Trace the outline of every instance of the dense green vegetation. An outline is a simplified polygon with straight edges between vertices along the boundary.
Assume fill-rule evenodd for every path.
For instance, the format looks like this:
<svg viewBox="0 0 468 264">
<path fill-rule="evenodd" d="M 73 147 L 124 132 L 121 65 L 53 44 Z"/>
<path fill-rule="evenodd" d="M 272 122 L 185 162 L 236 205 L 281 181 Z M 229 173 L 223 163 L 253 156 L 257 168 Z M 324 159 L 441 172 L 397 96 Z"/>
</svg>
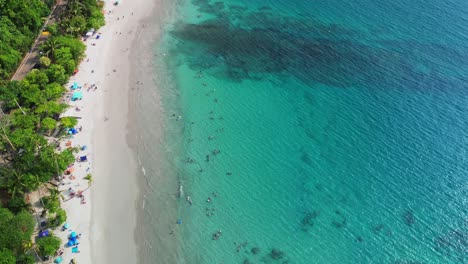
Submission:
<svg viewBox="0 0 468 264">
<path fill-rule="evenodd" d="M 47 237 L 40 239 L 37 243 L 39 251 L 42 256 L 54 255 L 54 254 L 59 248 L 61 243 L 60 239 L 52 235 Z"/>
<path fill-rule="evenodd" d="M 77 63 L 81 60 L 85 50 L 85 46 L 82 42 L 75 38 L 68 36 L 63 36 L 55 37 L 53 36 L 47 40 L 41 48 L 41 49 L 47 58 L 50 59 L 51 63 L 56 64 L 60 66 L 64 69 L 67 74 L 72 74 L 76 67 Z M 58 69 L 54 69 L 55 72 Z"/>
<path fill-rule="evenodd" d="M 34 229 L 34 219 L 28 212 L 21 212 L 15 215 L 5 208 L 0 208 L 0 261 L 6 261 L 4 263 L 16 263 L 16 256 L 20 256 L 24 255 L 30 247 L 30 242 Z M 22 258 L 27 258 L 23 256 Z"/>
<path fill-rule="evenodd" d="M 68 35 L 77 37 L 86 31 L 92 28 L 98 29 L 105 24 L 104 17 L 102 13 L 102 9 L 103 3 L 98 1 L 98 3 L 94 0 L 69 0 L 69 3 L 67 9 L 63 14 L 60 22 L 56 28 L 61 32 L 62 35 Z"/>
<path fill-rule="evenodd" d="M 45 18 L 50 14 L 50 9 L 55 2 L 54 0 L 0 0 L 0 79 L 6 80 L 14 71 L 25 53 L 30 49 L 32 44 L 38 33 L 42 28 Z M 102 8 L 102 4 L 98 3 L 94 0 L 69 0 L 66 10 L 61 15 L 59 23 L 45 28 L 55 35 L 59 34 L 73 37 L 77 37 L 81 35 L 87 30 L 93 28 L 97 29 L 104 25 L 104 17 L 101 12 Z M 77 65 L 70 64 L 70 60 L 62 61 L 62 65 L 69 70 Z M 57 55 L 60 59 L 60 51 Z"/>
<path fill-rule="evenodd" d="M 28 0 L 0 0 L 0 79 L 7 79 L 16 67 L 22 58 L 23 54 L 29 50 L 32 44 L 43 24 L 43 18 L 49 14 L 50 8 L 54 1 Z"/>
<path fill-rule="evenodd" d="M 41 48 L 43 57 L 39 59 L 40 68 L 32 70 L 22 81 L 8 81 L 8 78 L 15 69 L 24 54 L 30 47 L 43 24 L 43 20 L 49 13 L 54 0 L 0 0 L 0 180 L 0 201 L 4 208 L 0 208 L 0 263 L 34 263 L 33 249 L 42 256 L 51 255 L 60 247 L 60 240 L 54 236 L 39 239 L 34 247 L 31 242 L 35 221 L 30 212 L 30 207 L 25 200 L 25 195 L 46 184 L 49 194 L 41 199 L 45 209 L 42 214 L 47 220 L 46 226 L 50 228 L 58 227 L 66 221 L 66 213 L 60 206 L 60 193 L 54 186 L 53 180 L 60 175 L 74 161 L 75 149 L 58 150 L 56 141 L 61 137 L 66 136 L 66 130 L 77 125 L 77 120 L 72 117 L 60 117 L 61 113 L 69 106 L 61 101 L 67 90 L 64 86 L 84 56 L 85 45 L 77 38 L 91 28 L 99 29 L 104 23 L 101 3 L 94 0 L 70 0 L 58 23 L 46 27 L 51 34 Z"/>
</svg>

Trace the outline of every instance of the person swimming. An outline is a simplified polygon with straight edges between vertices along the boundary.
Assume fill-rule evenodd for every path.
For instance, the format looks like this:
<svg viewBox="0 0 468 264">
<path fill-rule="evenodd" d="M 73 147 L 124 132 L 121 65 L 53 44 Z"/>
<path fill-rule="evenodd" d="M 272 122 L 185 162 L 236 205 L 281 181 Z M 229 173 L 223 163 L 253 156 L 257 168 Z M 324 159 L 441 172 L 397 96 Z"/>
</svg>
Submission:
<svg viewBox="0 0 468 264">
<path fill-rule="evenodd" d="M 218 240 L 221 235 L 222 235 L 222 231 L 220 230 L 219 230 L 215 233 L 214 232 L 212 239 L 214 240 Z"/>
</svg>

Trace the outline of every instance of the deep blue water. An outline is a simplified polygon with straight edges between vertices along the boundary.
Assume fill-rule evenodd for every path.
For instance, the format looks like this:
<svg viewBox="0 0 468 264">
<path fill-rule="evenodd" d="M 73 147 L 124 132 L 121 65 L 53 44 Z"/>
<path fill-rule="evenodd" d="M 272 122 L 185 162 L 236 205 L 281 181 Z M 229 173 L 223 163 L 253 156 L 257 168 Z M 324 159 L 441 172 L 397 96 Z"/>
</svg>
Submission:
<svg viewBox="0 0 468 264">
<path fill-rule="evenodd" d="M 468 86 L 468 1 L 337 0 L 251 1 L 238 0 L 220 1 L 194 0 L 177 2 L 177 16 L 167 28 L 157 52 L 156 63 L 164 66 L 169 76 L 161 87 L 167 115 L 166 141 L 163 153 L 170 164 L 171 177 L 185 187 L 182 197 L 176 200 L 178 217 L 184 222 L 179 226 L 173 220 L 174 239 L 170 242 L 177 250 L 177 263 L 468 263 Z M 216 241 L 212 237 L 219 229 L 223 232 Z M 186 200 L 186 195 L 194 202 L 192 206 Z M 165 198 L 155 195 L 154 200 Z"/>
</svg>

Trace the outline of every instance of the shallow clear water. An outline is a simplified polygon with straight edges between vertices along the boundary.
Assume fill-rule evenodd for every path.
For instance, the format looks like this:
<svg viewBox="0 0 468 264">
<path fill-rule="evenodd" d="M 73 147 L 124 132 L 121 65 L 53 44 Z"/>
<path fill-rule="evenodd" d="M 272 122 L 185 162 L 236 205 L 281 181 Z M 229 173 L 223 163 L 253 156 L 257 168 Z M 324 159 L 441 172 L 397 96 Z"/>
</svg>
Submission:
<svg viewBox="0 0 468 264">
<path fill-rule="evenodd" d="M 165 111 L 165 136 L 162 149 L 148 148 L 148 153 L 157 152 L 164 157 L 153 163 L 148 155 L 145 168 L 163 163 L 163 176 L 168 177 L 166 185 L 158 184 L 147 198 L 153 225 L 150 239 L 155 263 L 171 263 L 161 255 L 170 251 L 179 263 L 468 263 L 468 223 L 467 200 L 468 100 L 467 79 L 468 67 L 467 4 L 461 0 L 442 3 L 438 1 L 308 1 L 250 1 L 234 0 L 217 2 L 195 0 L 177 3 L 177 14 L 158 45 L 155 58 Z M 162 205 L 166 210 L 163 215 L 153 212 Z M 183 185 L 183 194 L 177 199 L 178 184 Z M 211 239 L 218 230 L 223 231 L 218 240 Z M 190 196 L 193 206 L 185 199 Z M 182 224 L 175 224 L 180 217 Z"/>
</svg>

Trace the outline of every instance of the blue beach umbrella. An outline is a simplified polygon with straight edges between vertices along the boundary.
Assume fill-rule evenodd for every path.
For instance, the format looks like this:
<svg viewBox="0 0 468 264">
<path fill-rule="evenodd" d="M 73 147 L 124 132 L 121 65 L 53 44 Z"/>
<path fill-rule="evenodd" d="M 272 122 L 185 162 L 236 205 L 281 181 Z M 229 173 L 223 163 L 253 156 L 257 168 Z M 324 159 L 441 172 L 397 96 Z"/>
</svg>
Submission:
<svg viewBox="0 0 468 264">
<path fill-rule="evenodd" d="M 82 100 L 83 97 L 82 92 L 74 92 L 71 99 L 72 101 L 81 100 Z"/>
<path fill-rule="evenodd" d="M 78 246 L 76 246 L 72 248 L 72 253 L 79 253 L 79 251 Z"/>
<path fill-rule="evenodd" d="M 61 263 L 63 261 L 62 257 L 58 256 L 60 257 L 57 257 L 54 261 L 54 263 Z"/>
<path fill-rule="evenodd" d="M 72 238 L 76 238 L 77 236 L 76 232 L 74 230 L 72 233 L 71 231 L 70 237 Z"/>
<path fill-rule="evenodd" d="M 68 134 L 73 134 L 74 135 L 78 133 L 78 132 L 75 128 L 72 128 L 68 129 Z"/>
<path fill-rule="evenodd" d="M 40 238 L 47 237 L 49 235 L 49 231 L 47 230 L 45 230 L 41 232 L 40 231 L 39 236 Z"/>
<path fill-rule="evenodd" d="M 65 223 L 63 226 L 64 229 L 68 229 L 70 226 L 70 224 L 69 223 Z"/>
</svg>

